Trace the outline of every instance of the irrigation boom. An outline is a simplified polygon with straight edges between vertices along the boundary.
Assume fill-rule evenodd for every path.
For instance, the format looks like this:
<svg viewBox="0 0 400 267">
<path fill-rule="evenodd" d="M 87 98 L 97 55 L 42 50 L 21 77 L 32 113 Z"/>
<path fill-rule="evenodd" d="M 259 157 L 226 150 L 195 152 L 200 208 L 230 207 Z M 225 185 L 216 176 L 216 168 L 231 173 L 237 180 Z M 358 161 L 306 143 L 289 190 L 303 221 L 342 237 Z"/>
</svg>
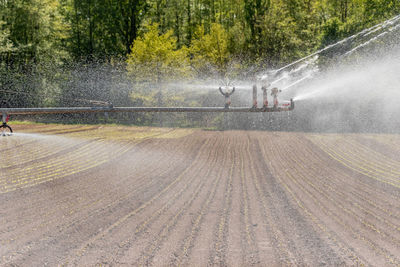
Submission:
<svg viewBox="0 0 400 267">
<path fill-rule="evenodd" d="M 273 108 L 275 107 L 261 108 L 235 107 L 226 108 L 222 107 L 79 107 L 57 108 L 8 108 L 0 109 L 0 115 L 4 114 L 11 115 L 27 115 L 50 114 L 60 114 L 83 113 L 102 113 L 107 112 L 111 113 L 132 112 L 274 112 L 289 111 L 293 110 L 294 106 L 294 102 L 292 101 L 290 106 L 286 107 L 281 107 Z"/>
<path fill-rule="evenodd" d="M 220 88 L 221 93 L 225 98 L 225 107 L 115 107 L 111 104 L 99 107 L 67 107 L 45 108 L 0 108 L 0 115 L 2 118 L 2 124 L 0 124 L 0 130 L 2 129 L 1 135 L 5 135 L 3 131 L 7 130 L 12 133 L 11 127 L 7 124 L 10 115 L 28 115 L 51 114 L 66 114 L 89 113 L 105 113 L 138 112 L 219 112 L 232 113 L 243 112 L 241 113 L 250 112 L 254 113 L 259 112 L 277 112 L 290 111 L 294 109 L 294 102 L 291 98 L 290 103 L 286 103 L 280 106 L 274 101 L 274 106 L 268 106 L 268 101 L 264 100 L 264 107 L 257 107 L 257 102 L 255 98 L 253 107 L 230 107 L 231 102 L 230 97 L 234 91 L 234 87 L 232 90 L 226 89 L 224 91 Z"/>
</svg>

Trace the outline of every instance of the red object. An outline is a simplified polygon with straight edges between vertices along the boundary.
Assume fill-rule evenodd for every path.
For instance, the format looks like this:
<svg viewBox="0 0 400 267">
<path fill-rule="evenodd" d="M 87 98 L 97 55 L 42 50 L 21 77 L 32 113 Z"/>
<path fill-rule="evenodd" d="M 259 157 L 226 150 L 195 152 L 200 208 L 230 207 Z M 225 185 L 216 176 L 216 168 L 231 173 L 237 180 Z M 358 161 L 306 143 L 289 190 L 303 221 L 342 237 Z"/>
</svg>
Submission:
<svg viewBox="0 0 400 267">
<path fill-rule="evenodd" d="M 7 115 L 6 119 L 6 123 L 9 121 L 10 115 Z"/>
</svg>

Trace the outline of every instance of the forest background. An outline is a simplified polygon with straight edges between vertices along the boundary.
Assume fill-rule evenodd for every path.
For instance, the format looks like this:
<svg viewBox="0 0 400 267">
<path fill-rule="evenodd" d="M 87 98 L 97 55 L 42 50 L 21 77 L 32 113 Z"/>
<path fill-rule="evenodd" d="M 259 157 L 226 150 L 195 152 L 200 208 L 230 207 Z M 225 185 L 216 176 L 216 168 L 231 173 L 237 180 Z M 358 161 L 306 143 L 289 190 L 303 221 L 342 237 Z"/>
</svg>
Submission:
<svg viewBox="0 0 400 267">
<path fill-rule="evenodd" d="M 255 75 L 258 71 L 281 66 L 400 13 L 400 0 L 84 0 L 0 0 L 0 107 L 63 106 L 89 106 L 110 102 L 115 105 L 134 106 L 204 106 L 219 105 L 224 101 L 214 101 L 211 95 L 185 91 L 179 86 L 174 90 L 166 90 L 164 85 L 184 81 L 215 79 L 226 80 Z M 128 115 L 130 121 L 142 124 L 151 124 L 160 120 L 157 116 L 142 114 Z M 201 115 L 176 115 L 173 121 L 185 121 L 192 126 L 194 121 L 215 120 L 217 117 L 205 117 Z"/>
</svg>

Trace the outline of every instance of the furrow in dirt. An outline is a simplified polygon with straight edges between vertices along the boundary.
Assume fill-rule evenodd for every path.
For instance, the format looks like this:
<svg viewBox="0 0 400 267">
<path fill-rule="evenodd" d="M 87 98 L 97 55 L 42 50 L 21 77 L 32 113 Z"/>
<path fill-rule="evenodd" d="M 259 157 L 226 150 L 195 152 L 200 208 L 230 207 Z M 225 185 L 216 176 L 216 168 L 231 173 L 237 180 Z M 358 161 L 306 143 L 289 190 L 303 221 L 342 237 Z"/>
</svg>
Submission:
<svg viewBox="0 0 400 267">
<path fill-rule="evenodd" d="M 107 200 L 107 206 L 109 206 L 117 201 L 111 201 L 115 196 L 119 196 L 118 201 L 122 201 L 139 190 L 141 187 L 139 182 L 146 180 L 146 176 L 151 172 L 156 175 L 163 175 L 157 171 L 160 170 L 153 170 L 144 164 L 146 160 L 144 159 L 147 157 L 140 157 L 140 155 L 144 156 L 147 154 L 143 150 L 136 156 L 135 163 L 147 170 L 147 172 L 137 176 L 136 177 L 131 175 L 123 176 L 123 179 L 119 179 L 112 183 L 113 187 L 118 187 L 116 186 L 121 185 L 125 182 L 129 182 L 124 187 L 125 192 L 128 192 L 124 196 L 125 198 L 121 197 L 121 190 L 116 188 L 118 191 L 113 190 L 105 194 L 104 191 L 90 192 L 91 197 L 84 196 L 80 196 L 80 203 L 74 203 L 75 205 L 70 206 L 61 214 L 64 218 L 67 214 L 68 217 L 77 212 L 81 212 L 86 209 L 96 204 L 98 205 Z M 53 218 L 49 219 L 47 215 L 55 215 L 51 213 L 47 212 L 46 214 L 42 214 L 39 218 L 41 219 L 40 227 L 44 227 L 48 228 L 50 223 L 58 218 L 57 214 Z M 83 185 L 79 187 L 80 190 L 85 190 L 92 189 L 92 185 L 86 183 L 86 186 Z M 38 226 L 33 226 L 31 221 L 29 223 L 31 227 L 29 231 L 36 231 Z M 165 156 L 166 151 L 158 154 L 159 158 L 158 160 Z M 147 155 L 153 157 L 154 153 L 149 150 Z M 55 202 L 56 211 L 60 211 L 60 207 Z M 130 185 L 131 179 L 135 179 L 135 185 Z M 93 199 L 93 196 L 98 196 L 102 197 L 100 201 L 98 198 Z M 22 216 L 26 219 L 29 218 L 25 212 Z M 91 211 L 89 215 L 92 216 L 97 215 Z M 128 186 L 132 187 L 132 190 L 127 190 Z M 33 203 L 32 207 L 37 205 L 40 203 Z M 113 166 L 108 166 L 103 169 L 107 169 Z M 75 188 L 70 191 L 74 192 L 77 188 Z M 20 211 L 16 216 L 21 216 Z M 101 210 L 106 207 L 106 206 L 102 206 Z M 24 225 L 19 224 L 19 228 Z M 86 203 L 81 203 L 85 201 L 89 201 Z M 14 221 L 9 220 L 11 224 Z M 14 242 L 16 238 L 14 236 L 13 240 Z M 130 158 L 134 155 L 129 155 Z M 141 160 L 137 163 L 136 160 Z M 149 184 L 147 181 L 145 185 Z M 31 215 L 34 216 L 35 212 Z M 161 144 L 157 144 L 158 147 Z M 140 176 L 142 179 L 138 179 Z M 26 235 L 25 233 L 20 235 Z M 168 168 L 165 170 L 168 171 Z M 77 223 L 76 221 L 73 223 Z"/>
<path fill-rule="evenodd" d="M 178 187 L 181 181 L 186 181 L 186 173 L 190 171 L 192 168 L 196 168 L 196 164 L 201 163 L 205 156 L 208 152 L 210 147 L 214 143 L 209 140 L 201 147 L 196 156 L 186 168 L 178 172 L 173 175 L 174 178 L 163 188 L 153 189 L 158 191 L 151 192 L 153 191 L 146 192 L 151 198 L 144 202 L 138 207 L 130 212 L 126 214 L 121 214 L 113 224 L 102 230 L 87 241 L 86 240 L 86 245 L 81 246 L 81 248 L 77 250 L 76 254 L 72 253 L 71 257 L 77 259 L 86 254 L 86 250 L 91 247 L 96 243 L 100 243 L 108 237 L 112 233 L 113 236 L 117 235 L 119 229 L 125 225 L 128 225 L 132 222 L 136 222 L 135 217 L 140 215 L 143 212 L 147 212 L 149 206 L 153 206 L 157 207 L 156 203 L 161 203 L 160 196 L 163 200 L 168 196 L 168 192 Z M 120 241 L 116 238 L 118 243 L 111 243 L 119 246 Z M 126 234 L 123 236 L 126 238 Z M 129 233 L 128 236 L 132 236 Z"/>
<path fill-rule="evenodd" d="M 64 235 L 69 234 L 68 235 L 72 234 L 72 236 L 77 234 L 74 232 L 68 234 L 68 232 L 71 232 L 67 229 L 73 229 L 74 226 L 75 228 L 77 223 L 77 225 L 81 224 L 76 221 L 69 221 L 65 226 L 60 228 L 60 234 Z M 95 219 L 95 220 L 99 217 L 93 217 L 91 216 L 96 216 L 91 212 L 89 212 L 87 216 L 84 217 L 78 217 L 80 213 L 82 215 L 88 212 L 84 210 L 79 212 L 73 217 L 77 217 L 82 223 L 86 222 L 84 218 L 87 217 L 86 218 L 86 220 L 91 220 Z M 158 180 L 158 184 L 155 185 L 155 188 L 159 188 L 160 184 Z M 132 191 L 133 194 L 131 194 L 134 199 L 138 199 Z M 99 209 L 102 211 L 107 211 L 107 206 L 105 209 L 101 208 Z M 92 210 L 89 208 L 94 208 L 92 207 L 94 206 L 90 207 L 91 206 L 87 207 L 86 206 L 87 210 Z M 93 200 L 95 201 L 94 205 L 98 204 L 98 200 Z M 134 186 L 134 181 L 136 180 L 131 181 L 132 185 L 133 188 Z M 112 169 L 111 171 L 110 169 L 110 173 L 113 173 Z M 103 194 L 99 194 L 100 198 Z M 109 183 L 111 183 L 106 180 L 104 181 Z M 142 194 L 138 194 L 139 197 Z M 117 160 L 114 164 L 118 162 Z M 114 183 L 111 184 L 114 186 Z M 101 212 L 100 214 L 97 215 L 101 215 Z M 65 233 L 63 232 L 68 231 Z M 108 190 L 109 189 L 105 190 L 108 191 Z M 109 216 L 106 217 L 109 218 Z M 118 196 L 118 191 L 117 194 Z"/>
<path fill-rule="evenodd" d="M 296 264 L 317 265 L 325 264 L 334 265 L 343 264 L 345 261 L 336 249 L 331 246 L 330 240 L 319 235 L 318 230 L 312 226 L 314 225 L 301 214 L 300 210 L 296 208 L 290 200 L 287 189 L 289 187 L 286 173 L 290 170 L 292 166 L 284 164 L 285 158 L 289 156 L 282 149 L 278 144 L 283 144 L 284 140 L 281 136 L 278 141 L 271 138 L 264 139 L 264 143 L 260 144 L 261 152 L 265 157 L 265 162 L 270 166 L 273 177 L 270 182 L 277 183 L 273 188 L 273 192 L 279 192 L 280 201 L 276 201 L 281 212 L 277 215 L 281 222 L 280 227 L 290 241 L 290 248 L 295 254 L 296 259 L 302 259 L 302 262 Z"/>
<path fill-rule="evenodd" d="M 366 233 L 362 227 L 357 229 L 358 221 L 358 217 L 352 215 L 348 208 L 339 203 L 329 196 L 329 192 L 324 190 L 324 187 L 317 188 L 311 180 L 308 180 L 309 174 L 303 174 L 299 168 L 295 167 L 290 171 L 294 174 L 289 175 L 293 182 L 297 181 L 297 188 L 301 188 L 310 195 L 314 195 L 314 200 L 318 199 L 318 202 L 324 210 L 329 210 L 330 218 L 341 224 L 342 231 L 336 230 L 337 233 L 342 233 L 349 231 L 352 236 L 364 242 L 367 246 L 386 258 L 390 262 L 395 262 L 397 261 L 389 251 L 369 238 L 366 237 L 372 233 Z M 360 244 L 355 245 L 356 250 L 360 251 Z M 300 166 L 298 163 L 291 166 Z M 347 241 L 354 244 L 353 240 Z M 282 142 L 281 148 L 285 146 Z M 313 188 L 316 192 L 311 192 Z M 369 225 L 364 223 L 364 227 Z M 378 231 L 376 232 L 382 234 L 382 233 Z M 388 244 L 385 242 L 384 246 Z M 339 218 L 340 215 L 340 220 L 335 218 Z M 291 164 L 287 162 L 286 164 Z"/>
</svg>

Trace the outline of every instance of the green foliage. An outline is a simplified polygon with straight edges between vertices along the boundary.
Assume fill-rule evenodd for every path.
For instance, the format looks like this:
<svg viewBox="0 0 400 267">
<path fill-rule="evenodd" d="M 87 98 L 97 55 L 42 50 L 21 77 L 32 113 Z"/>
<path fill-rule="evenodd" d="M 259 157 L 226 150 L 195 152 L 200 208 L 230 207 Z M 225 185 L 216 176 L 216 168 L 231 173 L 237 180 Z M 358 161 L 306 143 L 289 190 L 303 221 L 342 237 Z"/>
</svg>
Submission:
<svg viewBox="0 0 400 267">
<path fill-rule="evenodd" d="M 2 54 L 10 52 L 14 50 L 11 42 L 9 39 L 9 29 L 8 29 L 4 27 L 5 23 L 4 21 L 0 21 L 0 54 Z"/>
<path fill-rule="evenodd" d="M 333 43 L 343 37 L 343 24 L 340 20 L 339 18 L 335 17 L 326 21 L 322 27 L 321 42 L 321 46 L 323 47 Z"/>
<path fill-rule="evenodd" d="M 204 26 L 199 26 L 195 34 L 195 38 L 192 43 L 190 50 L 193 57 L 192 63 L 199 72 L 204 72 L 209 67 L 208 64 L 212 65 L 221 73 L 225 73 L 230 54 L 228 48 L 228 35 L 221 24 L 213 23 L 209 34 L 205 34 Z"/>
<path fill-rule="evenodd" d="M 74 58 L 78 59 L 99 60 L 109 60 L 113 57 L 119 57 L 127 55 L 133 42 L 136 38 L 141 25 L 142 20 L 144 19 L 148 9 L 148 1 L 144 0 L 89 0 L 85 1 L 69 0 L 59 0 L 66 1 L 65 10 L 65 16 L 67 21 L 70 26 L 70 37 L 67 45 Z"/>
<path fill-rule="evenodd" d="M 64 47 L 63 42 L 67 36 L 68 25 L 66 25 L 64 19 L 61 14 L 61 3 L 57 0 L 32 0 L 28 1 L 18 0 L 6 2 L 1 13 L 9 34 L 9 39 L 15 48 L 15 52 L 18 52 L 19 56 L 24 61 L 28 60 L 36 63 L 41 62 L 60 62 L 60 60 L 68 56 Z"/>
<path fill-rule="evenodd" d="M 200 77 L 204 74 L 217 73 L 222 77 L 250 67 L 255 69 L 282 65 L 330 44 L 400 13 L 400 0 L 185 0 L 7 0 L 0 0 L 0 89 L 9 93 L 0 94 L 1 103 L 8 97 L 14 106 L 45 105 L 56 105 L 60 103 L 74 103 L 75 98 L 97 98 L 117 100 L 124 104 L 151 105 L 163 103 L 167 105 L 190 103 L 197 100 L 168 94 L 160 87 L 163 83 L 186 78 Z M 124 93 L 116 89 L 106 89 L 100 80 L 124 80 L 126 75 L 131 78 L 125 85 Z M 105 65 L 108 73 L 99 78 L 93 78 Z M 114 62 L 119 62 L 120 68 L 115 72 Z M 93 65 L 98 66 L 94 72 L 89 71 Z"/>
<path fill-rule="evenodd" d="M 143 36 L 134 41 L 129 55 L 127 60 L 128 66 L 127 68 L 133 79 L 139 83 L 151 83 L 159 84 L 166 81 L 180 79 L 191 75 L 191 70 L 188 57 L 188 51 L 186 47 L 178 49 L 176 40 L 171 30 L 164 34 L 159 34 L 159 26 L 157 23 L 147 26 L 147 32 L 143 34 Z"/>
</svg>

